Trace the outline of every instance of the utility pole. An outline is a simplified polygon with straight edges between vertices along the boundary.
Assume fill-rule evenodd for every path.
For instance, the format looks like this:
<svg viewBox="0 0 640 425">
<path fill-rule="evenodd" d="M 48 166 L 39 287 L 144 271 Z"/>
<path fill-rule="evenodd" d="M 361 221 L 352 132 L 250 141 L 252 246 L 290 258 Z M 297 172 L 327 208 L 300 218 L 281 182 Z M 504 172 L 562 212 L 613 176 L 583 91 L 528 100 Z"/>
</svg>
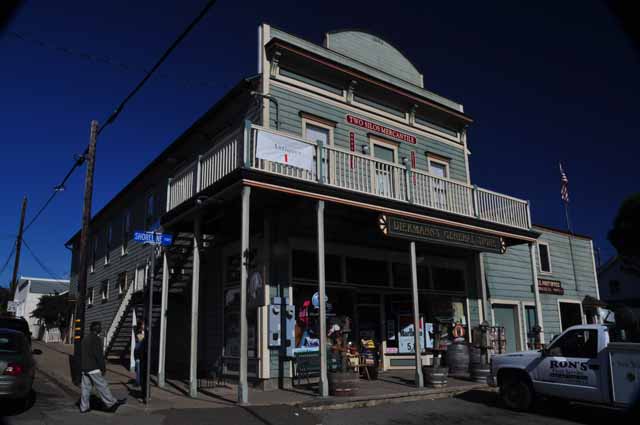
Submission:
<svg viewBox="0 0 640 425">
<path fill-rule="evenodd" d="M 89 146 L 84 158 L 87 166 L 86 170 L 85 183 L 83 202 L 82 227 L 80 239 L 79 256 L 78 283 L 78 292 L 75 315 L 74 340 L 74 359 L 75 371 L 74 378 L 79 378 L 80 374 L 81 360 L 81 342 L 84 332 L 85 305 L 87 284 L 88 262 L 88 244 L 90 233 L 90 226 L 92 202 L 94 170 L 95 166 L 96 141 L 98 130 L 98 122 L 94 119 L 91 123 Z"/>
<path fill-rule="evenodd" d="M 25 194 L 22 202 L 20 222 L 19 229 L 16 241 L 15 259 L 12 278 L 11 283 L 11 296 L 10 300 L 13 300 L 16 290 L 20 259 L 23 234 L 24 223 L 26 212 L 27 202 L 27 198 Z"/>
</svg>

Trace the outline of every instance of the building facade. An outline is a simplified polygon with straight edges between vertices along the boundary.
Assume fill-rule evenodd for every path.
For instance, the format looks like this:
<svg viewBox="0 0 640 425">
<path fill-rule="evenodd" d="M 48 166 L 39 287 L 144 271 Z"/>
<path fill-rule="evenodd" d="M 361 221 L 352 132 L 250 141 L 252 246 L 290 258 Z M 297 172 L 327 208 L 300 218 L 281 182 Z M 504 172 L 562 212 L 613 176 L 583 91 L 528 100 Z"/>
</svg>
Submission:
<svg viewBox="0 0 640 425">
<path fill-rule="evenodd" d="M 598 271 L 599 289 L 602 300 L 612 305 L 623 305 L 628 307 L 636 314 L 640 314 L 640 269 L 633 261 L 628 260 L 616 255 L 600 267 Z"/>
<path fill-rule="evenodd" d="M 460 104 L 424 89 L 422 74 L 399 50 L 374 35 L 359 31 L 329 32 L 320 46 L 264 24 L 259 27 L 258 74 L 243 80 L 159 156 L 92 219 L 86 322 L 100 320 L 107 329 L 107 349 L 112 356 L 127 357 L 134 312 L 138 315 L 144 282 L 152 282 L 155 309 L 152 324 L 158 337 L 152 340 L 160 386 L 170 375 L 189 379 L 191 395 L 197 395 L 197 377 L 214 369 L 239 377 L 242 400 L 249 381 L 267 388 L 283 385 L 291 378 L 297 353 L 323 351 L 328 329 L 339 323 L 351 340 L 373 339 L 381 346 L 384 368 L 416 368 L 416 364 L 430 361 L 429 341 L 416 338 L 415 328 L 426 330 L 435 322 L 460 325 L 469 340 L 472 328 L 484 320 L 505 327 L 508 350 L 526 349 L 531 328 L 540 324 L 543 341 L 571 324 L 591 320 L 579 305 L 585 295 L 598 296 L 592 244 L 588 239 L 531 224 L 529 202 L 475 186 L 470 175 L 467 127 L 473 123 Z M 157 230 L 174 235 L 174 245 L 160 252 L 131 241 L 133 230 Z M 77 235 L 73 237 L 72 282 L 77 282 Z M 149 269 L 151 255 L 156 255 L 156 270 Z"/>
<path fill-rule="evenodd" d="M 31 316 L 32 312 L 36 309 L 42 296 L 49 295 L 57 295 L 66 293 L 69 289 L 69 280 L 50 279 L 30 277 L 23 277 L 19 279 L 13 301 L 16 303 L 16 317 L 23 317 L 29 324 L 30 330 L 33 338 L 42 338 L 45 332 L 44 325 L 37 319 Z"/>
</svg>

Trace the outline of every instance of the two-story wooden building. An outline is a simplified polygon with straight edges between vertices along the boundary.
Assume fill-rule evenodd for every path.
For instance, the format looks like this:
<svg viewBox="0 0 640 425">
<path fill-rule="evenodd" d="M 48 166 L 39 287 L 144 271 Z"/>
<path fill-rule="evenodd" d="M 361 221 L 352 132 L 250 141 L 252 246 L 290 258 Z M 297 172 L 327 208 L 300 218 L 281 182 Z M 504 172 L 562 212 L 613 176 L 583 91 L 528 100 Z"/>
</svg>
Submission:
<svg viewBox="0 0 640 425">
<path fill-rule="evenodd" d="M 154 350 L 160 386 L 169 374 L 185 372 L 193 396 L 197 394 L 197 376 L 217 367 L 239 376 L 240 400 L 246 400 L 247 381 L 274 388 L 292 374 L 291 360 L 297 350 L 317 350 L 326 343 L 327 329 L 339 321 L 354 341 L 369 337 L 381 344 L 385 368 L 411 368 L 430 360 L 428 353 L 414 354 L 411 331 L 445 316 L 468 329 L 485 320 L 506 327 L 508 349 L 526 349 L 528 332 L 539 323 L 545 340 L 569 324 L 588 320 L 579 303 L 585 295 L 597 295 L 592 240 L 531 224 L 529 202 L 475 186 L 470 176 L 467 128 L 473 121 L 460 104 L 424 89 L 423 76 L 400 51 L 382 39 L 362 31 L 327 32 L 322 47 L 264 24 L 259 29 L 257 75 L 244 79 L 163 152 L 93 218 L 86 321 L 100 320 L 105 324 L 108 354 L 126 356 L 130 349 L 132 315 L 140 313 L 140 290 L 144 285 L 151 248 L 131 242 L 132 231 L 157 229 L 174 235 L 175 245 L 161 254 L 155 282 Z M 277 304 L 291 312 L 296 330 L 274 323 L 272 307 Z M 77 282 L 77 234 L 73 239 L 72 281 Z"/>
</svg>

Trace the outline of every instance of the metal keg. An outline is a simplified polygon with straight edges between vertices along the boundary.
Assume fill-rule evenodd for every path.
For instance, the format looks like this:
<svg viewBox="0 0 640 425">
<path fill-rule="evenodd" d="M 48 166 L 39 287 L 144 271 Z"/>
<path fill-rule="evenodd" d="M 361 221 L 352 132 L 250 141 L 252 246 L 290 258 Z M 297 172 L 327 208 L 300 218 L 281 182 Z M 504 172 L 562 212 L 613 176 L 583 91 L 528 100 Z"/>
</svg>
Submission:
<svg viewBox="0 0 640 425">
<path fill-rule="evenodd" d="M 447 382 L 448 374 L 448 370 L 446 367 L 426 366 L 422 367 L 424 382 L 425 386 L 434 388 L 438 388 L 446 386 Z"/>
<path fill-rule="evenodd" d="M 469 362 L 470 360 L 468 344 L 462 340 L 457 340 L 448 346 L 446 354 L 446 363 L 449 368 L 449 373 L 452 375 L 459 375 L 466 374 L 469 369 Z"/>
</svg>

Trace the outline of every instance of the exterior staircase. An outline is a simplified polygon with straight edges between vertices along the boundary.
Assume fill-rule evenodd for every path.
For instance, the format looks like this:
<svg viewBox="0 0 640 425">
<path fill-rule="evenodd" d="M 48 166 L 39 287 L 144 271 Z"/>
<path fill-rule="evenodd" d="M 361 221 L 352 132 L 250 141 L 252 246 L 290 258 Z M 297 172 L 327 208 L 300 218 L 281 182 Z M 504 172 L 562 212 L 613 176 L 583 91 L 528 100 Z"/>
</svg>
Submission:
<svg viewBox="0 0 640 425">
<path fill-rule="evenodd" d="M 123 298 L 105 338 L 105 355 L 108 359 L 122 362 L 123 364 L 128 365 L 132 354 L 133 334 L 135 329 L 134 314 L 136 321 L 144 318 L 145 301 L 144 290 L 135 290 L 133 283 L 127 290 Z M 173 245 L 167 248 L 167 256 L 169 264 L 169 296 L 189 290 L 192 278 L 193 252 L 193 235 L 189 233 L 178 233 L 174 238 Z M 158 343 L 158 336 L 161 312 L 161 297 L 163 264 L 161 256 L 155 260 L 155 278 L 153 282 L 153 306 L 151 327 L 153 331 L 152 344 L 156 347 Z"/>
</svg>

